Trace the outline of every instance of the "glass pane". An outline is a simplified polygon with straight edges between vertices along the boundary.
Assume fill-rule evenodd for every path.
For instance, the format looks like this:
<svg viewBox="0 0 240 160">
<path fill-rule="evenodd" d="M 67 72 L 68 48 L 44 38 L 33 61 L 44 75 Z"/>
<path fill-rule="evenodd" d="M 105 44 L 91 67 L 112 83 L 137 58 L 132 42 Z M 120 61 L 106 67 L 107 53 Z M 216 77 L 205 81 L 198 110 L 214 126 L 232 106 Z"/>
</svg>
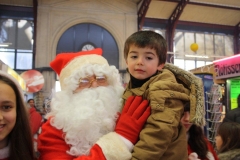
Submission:
<svg viewBox="0 0 240 160">
<path fill-rule="evenodd" d="M 32 69 L 32 54 L 28 53 L 18 53 L 17 55 L 17 59 L 16 68 L 19 69 Z"/>
<path fill-rule="evenodd" d="M 205 39 L 206 51 L 206 55 L 209 55 L 207 56 L 211 55 L 210 56 L 213 55 L 214 55 L 213 44 L 213 35 L 211 34 L 205 34 Z"/>
<path fill-rule="evenodd" d="M 175 31 L 174 44 L 174 52 L 177 53 L 183 54 L 184 52 L 184 40 L 183 33 L 178 31 L 176 33 Z"/>
<path fill-rule="evenodd" d="M 205 66 L 205 61 L 196 61 L 197 63 L 197 68 L 204 66 Z"/>
<path fill-rule="evenodd" d="M 185 45 L 185 53 L 190 54 L 195 54 L 195 52 L 191 50 L 190 46 L 191 46 L 192 43 L 195 43 L 194 37 L 194 33 L 186 32 L 184 33 Z M 197 54 L 197 51 L 196 52 Z"/>
<path fill-rule="evenodd" d="M 16 34 L 15 30 L 16 26 L 16 21 L 15 21 L 11 19 L 1 19 L 0 22 L 0 43 L 6 43 L 10 45 L 7 48 L 15 49 L 15 38 Z"/>
<path fill-rule="evenodd" d="M 233 43 L 234 39 L 233 41 L 233 36 L 225 36 L 225 40 L 224 38 L 225 42 L 225 56 L 230 56 L 234 55 L 234 47 Z"/>
<path fill-rule="evenodd" d="M 0 51 L 0 59 L 7 65 L 11 68 L 14 69 L 14 59 L 15 58 L 14 54 L 15 56 L 14 52 L 6 52 Z"/>
<path fill-rule="evenodd" d="M 61 91 L 60 81 L 59 83 L 59 81 L 55 81 L 55 92 Z"/>
<path fill-rule="evenodd" d="M 166 40 L 166 30 L 155 28 L 147 27 L 143 27 L 142 30 L 151 30 L 156 31 L 154 32 L 161 34 Z"/>
<path fill-rule="evenodd" d="M 33 26 L 31 25 L 32 21 L 23 20 L 19 20 L 18 23 L 18 32 L 17 39 L 18 37 L 17 42 L 18 42 L 17 45 L 18 45 L 17 48 L 20 49 L 30 49 L 28 50 L 32 49 L 32 45 L 33 31 Z"/>
<path fill-rule="evenodd" d="M 204 34 L 202 34 L 196 33 L 196 43 L 198 44 L 198 48 L 197 53 L 199 55 L 205 55 L 205 51 L 204 38 Z"/>
<path fill-rule="evenodd" d="M 174 59 L 174 65 L 178 66 L 180 68 L 185 69 L 184 63 L 184 59 Z"/>
<path fill-rule="evenodd" d="M 212 64 L 212 62 L 206 61 L 206 65 Z"/>
<path fill-rule="evenodd" d="M 186 56 L 182 53 L 178 53 L 180 54 L 174 54 L 174 58 L 180 59 L 184 59 L 185 57 Z"/>
<path fill-rule="evenodd" d="M 165 30 L 157 29 L 153 30 L 157 33 L 161 34 L 166 40 L 166 35 L 165 37 L 166 31 Z"/>
<path fill-rule="evenodd" d="M 185 60 L 185 67 L 186 65 L 185 70 L 189 70 L 197 68 L 195 66 L 195 61 L 193 60 Z"/>
<path fill-rule="evenodd" d="M 14 49 L 2 48 L 0 48 L 0 52 L 14 52 L 16 50 Z"/>
<path fill-rule="evenodd" d="M 225 55 L 224 51 L 225 53 L 224 42 L 224 36 L 220 35 L 216 35 L 214 36 L 215 40 L 215 55 L 216 55 L 220 56 L 218 55 L 223 56 Z"/>
</svg>

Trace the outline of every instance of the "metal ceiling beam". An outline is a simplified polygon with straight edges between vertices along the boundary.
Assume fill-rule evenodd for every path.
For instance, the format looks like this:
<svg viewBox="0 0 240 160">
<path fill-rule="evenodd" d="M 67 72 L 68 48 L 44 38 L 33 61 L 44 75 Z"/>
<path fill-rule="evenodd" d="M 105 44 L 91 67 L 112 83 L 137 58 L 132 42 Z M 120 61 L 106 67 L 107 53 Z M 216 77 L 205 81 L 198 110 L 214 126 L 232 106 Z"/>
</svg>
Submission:
<svg viewBox="0 0 240 160">
<path fill-rule="evenodd" d="M 186 5 L 189 1 L 190 0 L 181 0 L 178 4 L 174 11 L 173 12 L 168 20 L 167 34 L 168 50 L 171 52 L 173 52 L 173 44 L 174 32 L 180 16 L 182 13 Z"/>
<path fill-rule="evenodd" d="M 33 41 L 34 39 L 33 44 L 33 59 L 32 68 L 35 68 L 35 63 L 36 51 L 36 47 L 37 33 L 37 15 L 38 11 L 37 13 L 38 5 L 38 0 L 33 0 L 33 7 L 34 21 L 34 26 Z"/>
<path fill-rule="evenodd" d="M 234 54 L 240 54 L 240 22 L 235 26 L 234 35 Z"/>
<path fill-rule="evenodd" d="M 182 25 L 189 26 L 189 30 L 191 30 L 192 27 L 201 27 L 210 28 L 208 29 L 214 28 L 228 30 L 229 30 L 230 33 L 230 29 L 231 31 L 230 35 L 231 33 L 233 36 L 232 29 L 233 31 L 235 26 L 220 25 L 218 24 L 205 23 L 195 22 L 185 21 L 181 21 L 179 20 L 177 24 L 180 25 Z M 169 22 L 165 19 L 149 18 L 145 18 L 145 24 L 150 23 L 163 24 L 167 25 L 167 22 Z M 177 26 L 176 28 L 178 28 Z"/>
<path fill-rule="evenodd" d="M 141 30 L 144 23 L 145 17 L 149 7 L 149 5 L 151 2 L 151 0 L 143 0 L 143 1 L 140 8 L 139 7 L 138 14 L 138 30 Z"/>
</svg>

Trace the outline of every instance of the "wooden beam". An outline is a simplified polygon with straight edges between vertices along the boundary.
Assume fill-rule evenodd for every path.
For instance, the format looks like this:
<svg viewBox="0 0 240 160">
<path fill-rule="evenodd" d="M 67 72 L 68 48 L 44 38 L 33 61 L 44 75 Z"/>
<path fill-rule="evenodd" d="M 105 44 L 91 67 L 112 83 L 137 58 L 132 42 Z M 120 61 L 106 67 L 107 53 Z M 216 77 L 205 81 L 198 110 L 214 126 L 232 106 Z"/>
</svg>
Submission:
<svg viewBox="0 0 240 160">
<path fill-rule="evenodd" d="M 194 2 L 190 1 L 188 4 L 196 5 L 201 6 L 211 7 L 215 8 L 219 8 L 233 10 L 240 10 L 240 7 L 228 6 L 224 5 L 212 4 L 201 2 Z"/>
<path fill-rule="evenodd" d="M 188 4 L 196 5 L 201 6 L 211 7 L 216 8 L 220 8 L 232 10 L 240 10 L 240 7 L 235 6 L 231 6 L 223 4 L 217 3 L 211 3 L 203 2 L 197 1 L 199 2 L 194 1 L 196 2 L 192 1 L 189 1 Z M 174 2 L 178 2 L 180 1 L 172 0 L 157 0 L 160 1 L 169 2 L 176 3 Z"/>
</svg>

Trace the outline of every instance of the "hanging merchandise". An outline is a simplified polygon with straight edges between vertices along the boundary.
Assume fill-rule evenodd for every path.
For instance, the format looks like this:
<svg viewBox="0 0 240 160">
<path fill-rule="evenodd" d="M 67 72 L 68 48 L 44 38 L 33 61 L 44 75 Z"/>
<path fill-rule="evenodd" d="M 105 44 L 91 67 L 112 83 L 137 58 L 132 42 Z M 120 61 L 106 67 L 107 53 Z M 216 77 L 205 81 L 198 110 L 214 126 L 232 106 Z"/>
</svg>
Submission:
<svg viewBox="0 0 240 160">
<path fill-rule="evenodd" d="M 198 49 L 198 44 L 196 43 L 192 43 L 190 47 L 190 49 L 194 52 L 196 52 Z"/>
<path fill-rule="evenodd" d="M 207 104 L 206 116 L 207 122 L 207 137 L 211 143 L 215 144 L 215 140 L 216 132 L 218 127 L 221 123 L 222 109 L 222 91 L 221 86 L 217 84 L 213 84 L 211 88 L 210 92 L 206 92 L 207 98 L 206 100 Z"/>
</svg>

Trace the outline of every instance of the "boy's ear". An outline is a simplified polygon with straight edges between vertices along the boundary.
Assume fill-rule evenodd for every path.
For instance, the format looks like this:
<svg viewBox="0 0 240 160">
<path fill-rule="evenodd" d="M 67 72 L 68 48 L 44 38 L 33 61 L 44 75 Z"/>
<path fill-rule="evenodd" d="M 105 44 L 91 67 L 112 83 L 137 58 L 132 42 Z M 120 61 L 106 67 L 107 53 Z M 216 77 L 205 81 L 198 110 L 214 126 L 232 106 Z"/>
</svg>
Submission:
<svg viewBox="0 0 240 160">
<path fill-rule="evenodd" d="M 157 70 L 161 70 L 164 66 L 166 64 L 162 63 L 164 64 L 160 64 L 157 68 Z"/>
</svg>

